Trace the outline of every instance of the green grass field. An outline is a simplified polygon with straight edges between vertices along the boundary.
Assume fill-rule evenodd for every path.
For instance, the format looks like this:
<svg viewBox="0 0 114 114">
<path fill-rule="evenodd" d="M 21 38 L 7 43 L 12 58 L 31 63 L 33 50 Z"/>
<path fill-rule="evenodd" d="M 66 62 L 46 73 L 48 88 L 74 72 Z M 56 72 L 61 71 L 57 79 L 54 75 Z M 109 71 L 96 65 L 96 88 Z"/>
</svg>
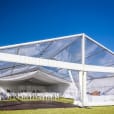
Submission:
<svg viewBox="0 0 114 114">
<path fill-rule="evenodd" d="M 22 110 L 8 111 L 0 111 L 0 114 L 114 114 L 114 106 L 109 106 L 105 107 L 93 107 L 86 109 L 88 108 L 65 108 L 67 109 L 62 108 L 48 109 L 41 109 L 27 110 Z"/>
<path fill-rule="evenodd" d="M 98 107 L 82 108 L 57 108 L 49 109 L 51 108 L 47 109 L 41 109 L 25 110 L 21 110 L 5 111 L 0 111 L 0 114 L 114 114 L 114 106 L 108 106 L 106 107 Z M 67 103 L 71 103 L 71 104 L 73 103 L 73 99 L 59 98 L 60 99 L 56 99 L 56 101 Z M 11 101 L 15 102 L 17 100 L 15 99 L 12 99 L 8 100 L 4 101 L 4 102 Z M 23 99 L 19 99 L 23 101 L 28 101 L 28 99 L 22 100 Z M 31 101 L 35 101 L 39 99 L 34 99 Z"/>
</svg>

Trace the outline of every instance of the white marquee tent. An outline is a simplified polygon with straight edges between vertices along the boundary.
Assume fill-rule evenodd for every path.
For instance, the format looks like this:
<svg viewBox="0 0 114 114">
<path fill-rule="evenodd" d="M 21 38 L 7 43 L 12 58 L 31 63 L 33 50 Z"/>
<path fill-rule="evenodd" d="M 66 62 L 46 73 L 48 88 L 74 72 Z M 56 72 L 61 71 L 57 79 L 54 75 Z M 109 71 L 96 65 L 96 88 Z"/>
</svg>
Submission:
<svg viewBox="0 0 114 114">
<path fill-rule="evenodd" d="M 27 90 L 37 89 L 43 92 L 57 92 L 63 97 L 69 98 L 73 98 L 75 104 L 82 106 L 91 106 L 110 105 L 114 105 L 114 53 L 110 50 L 83 33 L 79 34 L 50 39 L 19 44 L 0 47 L 0 91 L 4 91 L 12 88 L 14 92 L 23 88 Z"/>
</svg>

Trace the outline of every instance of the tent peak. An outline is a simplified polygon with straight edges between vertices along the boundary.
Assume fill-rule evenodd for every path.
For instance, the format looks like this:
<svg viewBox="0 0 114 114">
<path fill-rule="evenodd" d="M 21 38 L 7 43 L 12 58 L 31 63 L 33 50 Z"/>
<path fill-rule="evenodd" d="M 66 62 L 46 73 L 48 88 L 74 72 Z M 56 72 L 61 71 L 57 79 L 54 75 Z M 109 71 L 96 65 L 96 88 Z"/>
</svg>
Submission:
<svg viewBox="0 0 114 114">
<path fill-rule="evenodd" d="M 47 42 L 60 40 L 64 39 L 68 39 L 72 37 L 78 37 L 82 36 L 83 33 L 79 33 L 81 34 L 76 34 L 64 36 L 51 38 L 50 39 L 46 39 L 35 41 L 30 42 L 22 43 L 11 45 L 4 46 L 0 46 L 0 49 L 5 49 L 8 48 L 6 49 L 11 48 L 16 48 L 17 47 L 30 45 L 39 43 L 43 43 Z"/>
</svg>

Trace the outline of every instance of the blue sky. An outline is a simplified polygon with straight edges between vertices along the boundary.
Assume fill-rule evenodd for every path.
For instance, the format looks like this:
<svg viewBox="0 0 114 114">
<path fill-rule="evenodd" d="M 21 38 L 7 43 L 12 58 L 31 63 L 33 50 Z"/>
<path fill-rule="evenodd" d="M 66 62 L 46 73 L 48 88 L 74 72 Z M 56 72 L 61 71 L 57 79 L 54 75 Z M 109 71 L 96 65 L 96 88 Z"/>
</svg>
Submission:
<svg viewBox="0 0 114 114">
<path fill-rule="evenodd" d="M 104 45 L 110 49 L 114 51 L 114 1 L 112 0 L 0 0 L 0 46 L 5 45 L 14 44 L 18 43 L 31 41 L 44 39 L 56 37 L 60 36 L 69 35 L 80 33 L 85 33 Z"/>
</svg>

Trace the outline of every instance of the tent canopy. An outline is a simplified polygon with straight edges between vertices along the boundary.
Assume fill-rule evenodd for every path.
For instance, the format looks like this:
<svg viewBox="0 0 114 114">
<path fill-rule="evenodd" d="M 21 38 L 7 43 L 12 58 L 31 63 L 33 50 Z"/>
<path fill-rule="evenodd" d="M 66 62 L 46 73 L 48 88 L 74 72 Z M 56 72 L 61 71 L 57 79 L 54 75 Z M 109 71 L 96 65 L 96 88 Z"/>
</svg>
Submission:
<svg viewBox="0 0 114 114">
<path fill-rule="evenodd" d="M 25 43 L 14 45 L 0 47 L 0 53 L 7 53 L 11 54 L 20 55 L 31 57 L 39 58 L 50 59 L 58 61 L 62 61 L 81 64 L 82 62 L 82 35 L 84 34 L 76 34 L 78 35 L 64 36 L 66 37 L 55 38 L 47 40 L 30 42 L 29 43 Z M 68 75 L 68 71 L 67 69 L 47 67 L 32 65 L 18 63 L 6 62 L 0 61 L 0 79 L 12 76 L 14 77 L 18 76 L 22 74 L 28 74 L 32 72 L 38 71 L 42 71 L 44 73 L 50 73 L 50 75 L 61 78 L 62 79 L 70 81 L 70 79 Z M 104 66 L 114 66 L 114 53 L 110 50 L 105 47 L 99 43 L 95 41 L 86 35 L 85 36 L 85 64 L 91 65 Z M 105 76 L 102 72 L 101 74 L 95 73 L 90 72 L 89 74 L 88 72 L 88 76 L 92 78 L 98 78 L 106 77 L 106 75 L 110 76 L 111 75 L 112 76 L 113 74 L 108 73 L 107 75 L 105 72 Z M 77 75 L 77 71 L 72 71 L 75 77 Z"/>
</svg>

